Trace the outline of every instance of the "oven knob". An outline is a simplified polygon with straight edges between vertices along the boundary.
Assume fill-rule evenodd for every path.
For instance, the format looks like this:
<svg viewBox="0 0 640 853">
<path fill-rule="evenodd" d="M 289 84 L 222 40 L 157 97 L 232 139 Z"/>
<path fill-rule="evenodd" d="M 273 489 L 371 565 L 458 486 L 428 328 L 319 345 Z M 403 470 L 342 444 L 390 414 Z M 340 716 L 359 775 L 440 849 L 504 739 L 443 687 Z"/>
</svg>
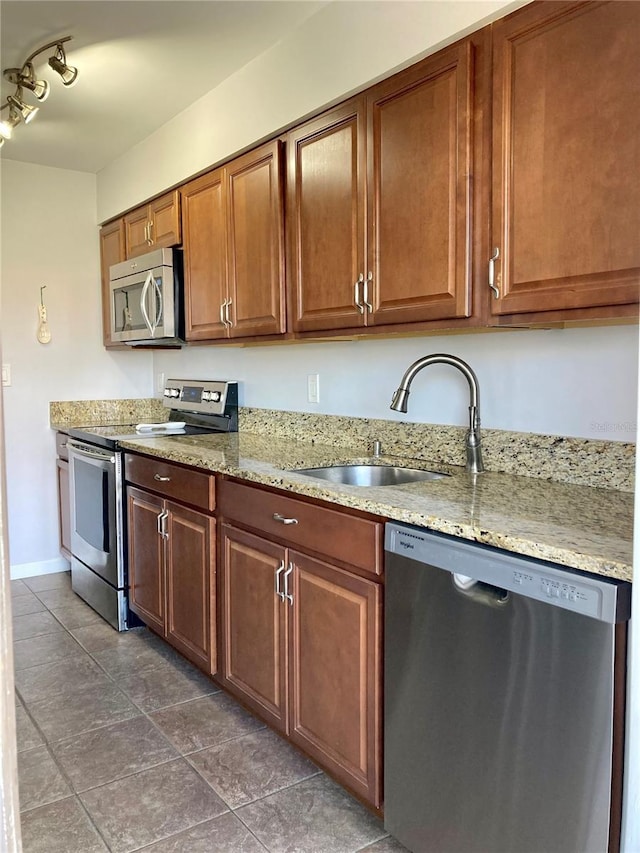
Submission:
<svg viewBox="0 0 640 853">
<path fill-rule="evenodd" d="M 164 393 L 166 397 L 173 398 L 177 398 L 181 395 L 179 389 L 171 388 L 166 388 Z"/>
<path fill-rule="evenodd" d="M 221 399 L 221 392 L 217 391 L 214 391 L 210 392 L 210 399 L 214 402 L 219 402 Z"/>
<path fill-rule="evenodd" d="M 211 399 L 211 392 L 206 390 L 202 392 L 202 401 L 205 402 L 209 402 Z"/>
</svg>

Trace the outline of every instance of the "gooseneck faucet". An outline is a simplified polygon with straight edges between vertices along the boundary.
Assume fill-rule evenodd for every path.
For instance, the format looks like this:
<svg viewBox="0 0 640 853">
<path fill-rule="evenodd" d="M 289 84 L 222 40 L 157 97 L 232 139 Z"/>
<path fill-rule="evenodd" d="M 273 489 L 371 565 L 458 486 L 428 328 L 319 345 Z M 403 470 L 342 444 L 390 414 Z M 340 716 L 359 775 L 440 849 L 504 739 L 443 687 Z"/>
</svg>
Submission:
<svg viewBox="0 0 640 853">
<path fill-rule="evenodd" d="M 426 366 L 440 363 L 450 365 L 460 370 L 468 381 L 470 394 L 469 411 L 469 429 L 466 436 L 466 471 L 473 473 L 480 473 L 484 471 L 481 445 L 478 380 L 474 372 L 467 363 L 455 356 L 447 354 L 432 354 L 416 360 L 406 371 L 397 390 L 393 396 L 390 408 L 396 411 L 406 413 L 408 409 L 408 399 L 410 386 L 416 374 Z"/>
</svg>

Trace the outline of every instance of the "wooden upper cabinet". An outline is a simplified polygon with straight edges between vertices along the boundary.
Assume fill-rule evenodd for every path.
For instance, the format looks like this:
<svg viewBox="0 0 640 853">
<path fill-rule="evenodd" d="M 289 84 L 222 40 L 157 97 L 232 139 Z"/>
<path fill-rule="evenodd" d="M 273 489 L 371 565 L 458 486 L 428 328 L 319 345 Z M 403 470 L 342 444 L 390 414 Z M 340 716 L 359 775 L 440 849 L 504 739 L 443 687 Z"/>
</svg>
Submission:
<svg viewBox="0 0 640 853">
<path fill-rule="evenodd" d="M 277 140 L 260 147 L 222 167 L 187 184 L 182 190 L 185 269 L 186 340 L 208 340 L 276 334 L 285 332 L 283 190 L 281 164 L 281 142 Z"/>
<path fill-rule="evenodd" d="M 360 296 L 356 297 L 355 284 L 364 267 L 364 224 L 366 133 L 364 98 L 356 98 L 291 131 L 287 137 L 288 165 L 288 229 L 289 259 L 288 280 L 291 293 L 292 327 L 294 331 L 337 329 L 362 325 L 364 308 Z"/>
<path fill-rule="evenodd" d="M 487 31 L 466 39 L 369 89 L 361 96 L 288 133 L 290 283 L 293 293 L 293 331 L 304 331 L 399 324 L 468 317 L 471 312 L 472 197 L 476 54 L 476 44 L 487 42 Z"/>
<path fill-rule="evenodd" d="M 469 316 L 471 301 L 471 203 L 474 78 L 473 42 L 466 39 L 372 88 L 367 95 L 368 151 L 367 177 L 368 211 L 367 312 L 366 325 L 422 321 Z"/>
<path fill-rule="evenodd" d="M 282 142 L 276 140 L 231 162 L 226 168 L 228 211 L 228 265 L 229 335 L 233 337 L 283 333 L 285 328 L 284 269 L 284 230 L 283 185 L 281 163 Z"/>
<path fill-rule="evenodd" d="M 187 184 L 181 190 L 184 250 L 185 328 L 186 340 L 206 340 L 226 337 L 226 327 L 224 323 L 223 304 L 226 298 L 227 283 L 225 194 L 223 169 L 217 169 Z"/>
<path fill-rule="evenodd" d="M 637 303 L 640 275 L 640 182 L 637 177 L 640 160 L 640 3 L 631 2 L 534 3 L 494 24 L 493 71 L 493 246 L 501 252 L 495 266 L 499 298 L 491 299 L 491 311 L 497 315 Z"/>
<path fill-rule="evenodd" d="M 110 280 L 110 266 L 126 260 L 125 231 L 123 219 L 121 218 L 103 226 L 100 231 L 101 274 L 103 321 L 103 342 L 105 346 L 114 345 L 111 339 L 110 294 L 109 284 Z M 116 344 L 119 348 L 122 344 Z"/>
<path fill-rule="evenodd" d="M 126 235 L 126 257 L 130 259 L 158 248 L 167 248 L 181 244 L 180 194 L 178 190 L 174 190 L 129 213 L 124 216 L 124 224 Z"/>
</svg>

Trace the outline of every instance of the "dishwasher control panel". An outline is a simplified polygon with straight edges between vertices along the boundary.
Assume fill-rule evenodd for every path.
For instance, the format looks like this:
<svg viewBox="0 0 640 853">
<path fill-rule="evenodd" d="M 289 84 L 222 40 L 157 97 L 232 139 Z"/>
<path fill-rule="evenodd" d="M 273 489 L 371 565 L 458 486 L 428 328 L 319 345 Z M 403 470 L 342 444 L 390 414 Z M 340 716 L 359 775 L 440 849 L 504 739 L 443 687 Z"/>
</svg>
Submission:
<svg viewBox="0 0 640 853">
<path fill-rule="evenodd" d="M 562 572 L 564 577 L 560 578 L 544 574 L 544 566 L 539 567 L 534 575 L 531 571 L 514 570 L 512 576 L 513 586 L 509 587 L 516 593 L 520 592 L 529 597 L 555 604 L 597 619 L 601 619 L 602 603 L 602 594 L 600 589 L 588 583 L 581 583 L 563 570 L 556 570 Z"/>
<path fill-rule="evenodd" d="M 456 576 L 458 586 L 468 590 L 475 584 L 485 584 L 609 623 L 623 622 L 629 619 L 631 585 L 623 581 L 582 573 L 489 546 L 403 524 L 387 523 L 385 530 L 385 552 L 447 571 Z"/>
</svg>

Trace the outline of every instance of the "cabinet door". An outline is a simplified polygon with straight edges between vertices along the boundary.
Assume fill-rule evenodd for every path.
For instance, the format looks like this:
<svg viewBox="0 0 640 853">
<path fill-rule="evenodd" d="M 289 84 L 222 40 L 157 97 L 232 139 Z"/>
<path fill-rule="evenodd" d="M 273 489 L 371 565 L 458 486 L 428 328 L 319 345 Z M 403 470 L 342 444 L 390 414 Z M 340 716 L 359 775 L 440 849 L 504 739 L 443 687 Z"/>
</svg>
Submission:
<svg viewBox="0 0 640 853">
<path fill-rule="evenodd" d="M 71 559 L 71 531 L 70 508 L 69 475 L 69 462 L 58 458 L 57 466 L 58 505 L 59 509 L 59 540 L 62 555 L 69 560 Z"/>
<path fill-rule="evenodd" d="M 291 650 L 291 738 L 342 782 L 378 808 L 381 801 L 381 598 L 379 585 L 298 553 L 290 552 L 289 559 L 293 564 L 293 616 Z"/>
<path fill-rule="evenodd" d="M 166 525 L 168 535 L 166 543 L 166 580 L 167 590 L 166 637 L 180 652 L 211 674 L 216 672 L 215 637 L 215 520 L 207 515 L 167 502 L 168 517 Z"/>
<path fill-rule="evenodd" d="M 231 162 L 225 169 L 228 189 L 228 296 L 230 300 L 231 337 L 284 333 L 285 329 L 284 266 L 284 230 L 281 161 L 282 142 L 276 140 Z"/>
<path fill-rule="evenodd" d="M 111 311 L 109 281 L 109 272 L 112 265 L 121 262 L 126 259 L 125 242 L 125 231 L 124 220 L 121 218 L 102 227 L 100 232 L 102 300 L 103 318 L 103 341 L 105 346 L 113 345 L 111 338 Z M 122 347 L 119 343 L 117 346 Z"/>
<path fill-rule="evenodd" d="M 295 331 L 334 329 L 363 325 L 363 310 L 356 307 L 355 283 L 364 271 L 364 197 L 366 150 L 364 110 L 364 99 L 357 98 L 290 132 L 287 138 L 288 160 L 289 279 L 292 285 L 292 326 Z"/>
<path fill-rule="evenodd" d="M 150 202 L 149 206 L 150 237 L 152 244 L 152 248 L 167 248 L 181 244 L 180 194 L 178 190 L 174 190 Z"/>
<path fill-rule="evenodd" d="M 493 199 L 493 246 L 501 252 L 496 267 L 499 298 L 490 300 L 493 314 L 547 311 L 637 302 L 640 277 L 640 181 L 636 180 L 640 155 L 640 4 L 632 2 L 586 3 L 534 3 L 494 24 Z"/>
<path fill-rule="evenodd" d="M 471 301 L 471 231 L 472 131 L 474 84 L 473 51 L 471 41 L 467 39 L 374 87 L 367 96 L 368 152 L 368 297 L 367 325 L 413 322 L 469 316 Z"/>
<path fill-rule="evenodd" d="M 132 258 L 151 251 L 151 245 L 148 228 L 149 222 L 149 207 L 146 205 L 133 211 L 124 216 L 125 237 L 126 247 L 126 258 Z"/>
<path fill-rule="evenodd" d="M 217 169 L 187 184 L 181 191 L 184 250 L 185 328 L 186 340 L 203 340 L 227 337 L 227 329 L 222 320 L 222 308 L 227 296 L 227 275 L 224 173 L 223 169 Z"/>
<path fill-rule="evenodd" d="M 158 517 L 164 508 L 163 500 L 146 492 L 133 488 L 128 488 L 127 493 L 128 513 L 129 565 L 129 606 L 146 624 L 164 637 L 165 629 L 164 540 L 158 532 Z"/>
<path fill-rule="evenodd" d="M 222 653 L 221 657 L 222 681 L 228 689 L 277 729 L 288 732 L 287 673 L 288 661 L 286 639 L 288 608 L 275 593 L 276 574 L 281 567 L 279 579 L 283 577 L 286 550 L 259 537 L 243 532 L 225 524 L 221 528 L 220 570 L 221 584 Z"/>
</svg>

